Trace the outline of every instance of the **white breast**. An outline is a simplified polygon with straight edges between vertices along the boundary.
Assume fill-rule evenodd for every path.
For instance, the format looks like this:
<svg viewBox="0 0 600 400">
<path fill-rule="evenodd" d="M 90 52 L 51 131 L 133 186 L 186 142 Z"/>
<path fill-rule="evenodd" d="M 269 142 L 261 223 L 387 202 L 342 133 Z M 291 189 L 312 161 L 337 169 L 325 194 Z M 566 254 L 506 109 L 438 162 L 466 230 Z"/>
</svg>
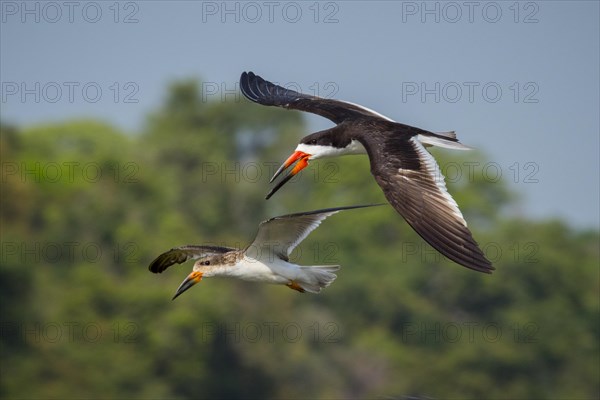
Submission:
<svg viewBox="0 0 600 400">
<path fill-rule="evenodd" d="M 249 281 L 273 283 L 286 283 L 297 278 L 300 270 L 298 266 L 284 261 L 276 257 L 268 261 L 263 261 L 248 257 L 244 257 L 237 265 L 231 276 L 241 279 Z"/>
</svg>

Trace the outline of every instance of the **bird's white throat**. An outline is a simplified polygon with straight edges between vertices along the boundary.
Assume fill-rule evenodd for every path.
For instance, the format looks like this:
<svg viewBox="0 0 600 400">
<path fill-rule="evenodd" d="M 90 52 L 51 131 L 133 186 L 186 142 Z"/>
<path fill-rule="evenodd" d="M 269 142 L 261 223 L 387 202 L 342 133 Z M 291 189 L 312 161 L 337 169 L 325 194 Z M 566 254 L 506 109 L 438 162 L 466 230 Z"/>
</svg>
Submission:
<svg viewBox="0 0 600 400">
<path fill-rule="evenodd" d="M 321 158 L 342 156 L 343 155 L 366 154 L 366 150 L 360 142 L 356 140 L 352 140 L 345 148 L 339 148 L 332 146 L 315 145 L 299 143 L 295 151 L 301 151 L 312 156 L 309 157 L 310 160 Z"/>
</svg>

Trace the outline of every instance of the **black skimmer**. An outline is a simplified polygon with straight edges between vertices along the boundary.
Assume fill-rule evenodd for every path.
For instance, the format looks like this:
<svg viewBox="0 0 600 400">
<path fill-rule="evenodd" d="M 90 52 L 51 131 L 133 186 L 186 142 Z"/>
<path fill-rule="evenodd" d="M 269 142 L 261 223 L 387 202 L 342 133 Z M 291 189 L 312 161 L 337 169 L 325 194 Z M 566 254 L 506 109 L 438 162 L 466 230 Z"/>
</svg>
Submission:
<svg viewBox="0 0 600 400">
<path fill-rule="evenodd" d="M 149 270 L 154 273 L 161 273 L 175 263 L 180 264 L 190 260 L 196 260 L 192 271 L 181 284 L 174 295 L 174 299 L 205 277 L 220 276 L 227 276 L 249 281 L 283 284 L 300 292 L 318 293 L 321 289 L 330 285 L 337 277 L 335 273 L 340 267 L 339 265 L 305 266 L 296 265 L 289 261 L 289 255 L 323 220 L 339 211 L 381 205 L 377 204 L 332 208 L 275 217 L 260 223 L 257 234 L 252 244 L 243 249 L 215 246 L 190 245 L 174 248 L 158 256 L 149 266 Z"/>
<path fill-rule="evenodd" d="M 272 178 L 271 182 L 285 170 L 296 162 L 294 167 L 267 195 L 267 200 L 296 174 L 307 166 L 309 161 L 321 158 L 355 154 L 368 154 L 372 173 L 390 203 L 418 234 L 443 255 L 461 265 L 480 272 L 491 273 L 494 268 L 476 243 L 456 202 L 447 191 L 444 178 L 435 160 L 425 147 L 434 146 L 463 150 L 471 149 L 458 141 L 454 132 L 435 133 L 396 122 L 389 118 L 365 107 L 353 103 L 303 94 L 274 84 L 251 72 L 243 72 L 240 79 L 241 91 L 249 100 L 264 105 L 309 112 L 325 117 L 337 124 L 332 128 L 311 134 L 301 139 L 294 153 L 285 161 Z"/>
</svg>

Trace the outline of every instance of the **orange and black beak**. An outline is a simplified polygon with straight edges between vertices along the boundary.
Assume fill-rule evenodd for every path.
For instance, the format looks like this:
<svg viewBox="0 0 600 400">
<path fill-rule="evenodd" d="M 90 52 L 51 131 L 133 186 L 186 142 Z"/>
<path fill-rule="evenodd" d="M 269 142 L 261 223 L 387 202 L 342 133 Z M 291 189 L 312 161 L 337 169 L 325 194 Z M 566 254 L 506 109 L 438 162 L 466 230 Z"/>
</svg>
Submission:
<svg viewBox="0 0 600 400">
<path fill-rule="evenodd" d="M 268 199 L 282 187 L 286 183 L 298 173 L 308 165 L 308 160 L 311 155 L 300 151 L 295 151 L 279 168 L 269 182 L 272 182 L 285 170 L 297 161 L 298 161 L 294 168 L 290 171 L 286 177 L 281 180 L 278 184 L 274 186 L 272 190 L 267 194 L 266 199 Z"/>
<path fill-rule="evenodd" d="M 172 300 L 176 298 L 184 292 L 199 282 L 202 278 L 202 273 L 197 271 L 194 271 L 188 275 L 178 288 Z"/>
</svg>

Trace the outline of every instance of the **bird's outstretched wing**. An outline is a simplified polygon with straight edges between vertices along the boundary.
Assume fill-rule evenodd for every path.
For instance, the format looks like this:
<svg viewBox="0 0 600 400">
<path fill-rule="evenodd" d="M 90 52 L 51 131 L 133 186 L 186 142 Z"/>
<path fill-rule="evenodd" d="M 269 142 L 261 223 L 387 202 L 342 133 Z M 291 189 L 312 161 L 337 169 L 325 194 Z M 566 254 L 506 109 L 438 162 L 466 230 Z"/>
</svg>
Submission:
<svg viewBox="0 0 600 400">
<path fill-rule="evenodd" d="M 456 202 L 447 191 L 444 178 L 434 158 L 425 148 L 416 136 L 408 136 L 398 135 L 393 132 L 385 132 L 378 135 L 362 135 L 361 140 L 369 155 L 371 164 L 371 171 L 391 205 L 399 212 L 415 231 L 433 247 L 448 258 L 468 268 L 490 274 L 494 268 L 491 263 L 485 256 L 474 239 Z"/>
<path fill-rule="evenodd" d="M 174 264 L 180 264 L 190 260 L 194 260 L 203 257 L 212 255 L 225 253 L 236 249 L 227 247 L 213 246 L 187 245 L 186 246 L 176 247 L 158 256 L 149 266 L 149 270 L 154 273 L 161 273 Z"/>
<path fill-rule="evenodd" d="M 272 252 L 282 258 L 287 259 L 289 255 L 297 245 L 303 241 L 309 234 L 319 226 L 321 222 L 330 216 L 344 210 L 369 207 L 383 205 L 381 204 L 374 204 L 370 205 L 363 205 L 331 208 L 286 215 L 275 217 L 262 222 L 259 226 L 258 232 L 253 242 L 247 249 L 248 253 L 253 248 L 262 249 L 267 248 Z M 261 257 L 265 257 L 264 253 Z"/>
<path fill-rule="evenodd" d="M 265 80 L 252 72 L 243 72 L 240 78 L 240 87 L 242 92 L 249 100 L 263 105 L 280 107 L 314 113 L 329 119 L 335 123 L 338 124 L 347 119 L 366 117 L 373 117 L 391 121 L 391 119 L 365 107 L 348 102 L 331 99 L 326 99 L 315 96 L 300 93 L 274 84 Z"/>
</svg>

